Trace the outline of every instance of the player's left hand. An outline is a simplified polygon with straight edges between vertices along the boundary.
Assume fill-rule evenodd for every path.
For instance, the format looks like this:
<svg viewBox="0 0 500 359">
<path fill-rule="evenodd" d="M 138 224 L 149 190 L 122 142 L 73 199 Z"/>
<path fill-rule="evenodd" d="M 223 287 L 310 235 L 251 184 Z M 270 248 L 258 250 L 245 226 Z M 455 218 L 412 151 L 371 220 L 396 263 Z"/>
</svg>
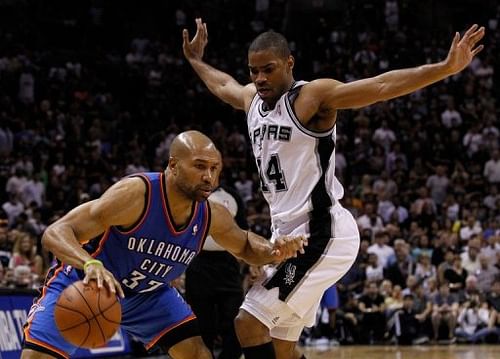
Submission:
<svg viewBox="0 0 500 359">
<path fill-rule="evenodd" d="M 449 71 L 453 74 L 463 70 L 463 69 L 469 65 L 475 55 L 479 53 L 483 48 L 483 45 L 476 46 L 479 41 L 485 36 L 485 28 L 475 24 L 469 28 L 461 38 L 459 33 L 457 32 L 453 40 L 447 57 L 445 63 Z"/>
<path fill-rule="evenodd" d="M 276 258 L 276 262 L 280 262 L 288 259 L 293 257 L 297 257 L 297 253 L 305 254 L 305 250 L 304 248 L 308 243 L 306 236 L 282 236 L 278 237 L 274 243 L 272 251 L 273 256 Z"/>
<path fill-rule="evenodd" d="M 189 37 L 189 33 L 187 29 L 184 29 L 182 34 L 183 38 L 183 51 L 185 56 L 189 61 L 194 60 L 201 60 L 203 56 L 205 48 L 208 42 L 208 35 L 206 23 L 203 22 L 201 18 L 195 18 L 197 29 L 196 33 L 194 37 L 190 42 Z"/>
</svg>

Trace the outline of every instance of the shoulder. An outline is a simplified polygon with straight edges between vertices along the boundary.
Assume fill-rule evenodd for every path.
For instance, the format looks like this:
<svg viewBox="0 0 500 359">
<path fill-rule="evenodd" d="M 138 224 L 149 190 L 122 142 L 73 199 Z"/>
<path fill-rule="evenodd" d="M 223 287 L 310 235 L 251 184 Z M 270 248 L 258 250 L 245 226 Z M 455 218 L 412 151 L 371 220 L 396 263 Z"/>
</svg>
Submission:
<svg viewBox="0 0 500 359">
<path fill-rule="evenodd" d="M 99 208 L 101 209 L 108 208 L 115 212 L 117 208 L 125 208 L 132 210 L 136 207 L 143 208 L 147 186 L 144 178 L 140 177 L 128 177 L 118 181 L 109 188 L 98 200 L 94 201 L 93 208 Z"/>
<path fill-rule="evenodd" d="M 309 94 L 311 93 L 313 94 L 318 92 L 327 91 L 325 90 L 331 91 L 343 84 L 343 83 L 337 80 L 328 78 L 320 78 L 322 79 L 317 79 L 306 83 L 302 87 L 301 93 Z"/>
<path fill-rule="evenodd" d="M 110 187 L 107 192 L 121 194 L 129 196 L 132 194 L 136 195 L 141 193 L 145 193 L 147 187 L 146 183 L 147 180 L 141 176 L 135 176 L 133 177 L 127 177 L 120 180 Z"/>
</svg>

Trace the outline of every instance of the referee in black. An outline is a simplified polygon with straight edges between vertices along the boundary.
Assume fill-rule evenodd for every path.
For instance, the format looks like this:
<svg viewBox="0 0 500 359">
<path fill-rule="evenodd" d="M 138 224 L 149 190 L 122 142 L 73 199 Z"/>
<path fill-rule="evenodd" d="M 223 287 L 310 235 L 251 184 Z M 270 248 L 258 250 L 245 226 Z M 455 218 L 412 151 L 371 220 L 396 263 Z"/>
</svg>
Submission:
<svg viewBox="0 0 500 359">
<path fill-rule="evenodd" d="M 186 272 L 185 281 L 185 290 L 186 300 L 191 306 L 198 319 L 202 337 L 206 345 L 215 356 L 216 346 L 221 349 L 218 359 L 239 359 L 242 353 L 235 331 L 233 321 L 237 314 L 244 297 L 243 292 L 243 276 L 240 264 L 236 258 L 217 244 L 209 235 L 201 252 L 191 263 Z M 246 218 L 244 204 L 238 193 L 233 189 L 225 185 L 220 185 L 210 196 L 208 200 L 224 205 L 232 214 L 240 228 L 248 229 Z"/>
</svg>

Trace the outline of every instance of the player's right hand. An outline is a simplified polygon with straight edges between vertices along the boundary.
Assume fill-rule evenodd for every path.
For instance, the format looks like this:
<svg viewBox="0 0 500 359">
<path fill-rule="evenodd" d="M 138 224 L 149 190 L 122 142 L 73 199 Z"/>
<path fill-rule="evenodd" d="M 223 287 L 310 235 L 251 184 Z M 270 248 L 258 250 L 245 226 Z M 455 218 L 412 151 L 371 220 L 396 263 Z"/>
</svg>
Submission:
<svg viewBox="0 0 500 359">
<path fill-rule="evenodd" d="M 297 257 L 297 253 L 305 254 L 305 248 L 308 244 L 307 236 L 302 235 L 300 236 L 281 236 L 276 239 L 273 246 L 272 253 L 276 257 L 275 264 L 293 257 Z"/>
<path fill-rule="evenodd" d="M 201 60 L 203 56 L 204 52 L 204 48 L 206 47 L 208 40 L 208 35 L 206 23 L 202 22 L 202 18 L 196 18 L 197 31 L 194 37 L 190 42 L 189 37 L 189 33 L 187 29 L 184 29 L 182 34 L 183 36 L 183 50 L 185 57 L 189 60 Z"/>
<path fill-rule="evenodd" d="M 120 284 L 115 278 L 112 273 L 107 270 L 102 264 L 94 264 L 89 264 L 85 271 L 85 276 L 83 280 L 83 284 L 88 284 L 90 280 L 96 280 L 98 289 L 101 289 L 103 287 L 103 283 L 112 293 L 118 294 L 122 298 L 126 297 L 125 296 Z"/>
</svg>

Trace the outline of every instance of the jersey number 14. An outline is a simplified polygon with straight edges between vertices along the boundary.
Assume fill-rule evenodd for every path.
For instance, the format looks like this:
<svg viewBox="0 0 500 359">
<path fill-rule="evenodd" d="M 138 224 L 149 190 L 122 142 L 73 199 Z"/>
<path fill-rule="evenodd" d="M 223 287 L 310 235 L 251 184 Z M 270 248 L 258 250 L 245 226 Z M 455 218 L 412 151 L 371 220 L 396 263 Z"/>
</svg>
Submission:
<svg viewBox="0 0 500 359">
<path fill-rule="evenodd" d="M 257 163 L 259 168 L 259 172 L 261 183 L 261 187 L 263 192 L 269 192 L 269 184 L 273 184 L 276 192 L 282 191 L 286 191 L 287 187 L 285 177 L 281 167 L 279 158 L 278 154 L 272 154 L 265 168 L 262 167 L 262 158 L 257 158 Z"/>
</svg>

